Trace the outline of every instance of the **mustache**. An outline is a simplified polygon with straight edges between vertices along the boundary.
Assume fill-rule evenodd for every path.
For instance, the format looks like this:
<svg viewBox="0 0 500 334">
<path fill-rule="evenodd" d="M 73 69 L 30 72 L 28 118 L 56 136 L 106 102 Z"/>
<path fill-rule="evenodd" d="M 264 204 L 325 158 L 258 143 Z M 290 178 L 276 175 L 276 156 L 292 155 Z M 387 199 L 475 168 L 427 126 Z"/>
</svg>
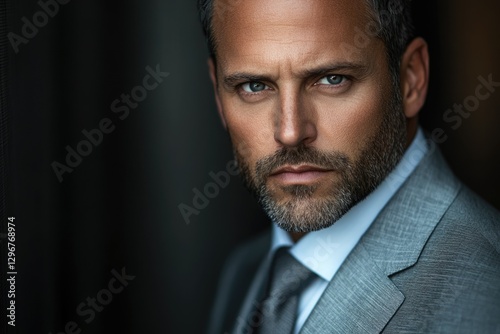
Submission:
<svg viewBox="0 0 500 334">
<path fill-rule="evenodd" d="M 335 151 L 331 152 L 323 152 L 316 148 L 303 145 L 296 147 L 285 147 L 277 151 L 273 155 L 257 160 L 255 172 L 257 181 L 262 181 L 267 177 L 275 170 L 286 165 L 293 165 L 308 164 L 317 166 L 321 168 L 335 170 L 339 171 L 351 168 L 352 163 L 347 155 L 343 153 Z"/>
</svg>

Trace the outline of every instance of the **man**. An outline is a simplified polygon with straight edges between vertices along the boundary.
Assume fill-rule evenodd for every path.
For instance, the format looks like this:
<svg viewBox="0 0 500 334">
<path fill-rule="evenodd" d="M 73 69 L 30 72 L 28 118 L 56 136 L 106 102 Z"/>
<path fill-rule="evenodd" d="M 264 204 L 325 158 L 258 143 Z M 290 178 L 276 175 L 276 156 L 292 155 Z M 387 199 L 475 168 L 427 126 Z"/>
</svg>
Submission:
<svg viewBox="0 0 500 334">
<path fill-rule="evenodd" d="M 255 0 L 251 1 L 201 0 L 200 11 L 211 54 L 209 68 L 219 114 L 230 136 L 245 183 L 256 196 L 273 223 L 271 231 L 239 248 L 230 258 L 223 273 L 209 329 L 209 333 L 403 333 L 479 333 L 500 331 L 500 214 L 471 192 L 452 175 L 431 138 L 426 138 L 418 124 L 418 114 L 425 101 L 429 79 L 429 59 L 426 41 L 413 37 L 408 0 Z"/>
</svg>

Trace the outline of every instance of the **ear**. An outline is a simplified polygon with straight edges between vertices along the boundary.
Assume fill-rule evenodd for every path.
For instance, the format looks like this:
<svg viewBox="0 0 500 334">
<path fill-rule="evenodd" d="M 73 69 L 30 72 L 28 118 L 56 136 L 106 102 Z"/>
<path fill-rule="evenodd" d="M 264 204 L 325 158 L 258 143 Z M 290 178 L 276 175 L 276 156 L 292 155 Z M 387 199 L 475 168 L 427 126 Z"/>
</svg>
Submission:
<svg viewBox="0 0 500 334">
<path fill-rule="evenodd" d="M 426 99 L 429 81 L 429 60 L 428 47 L 426 41 L 421 38 L 415 38 L 408 46 L 402 58 L 401 67 L 401 81 L 405 116 L 409 119 L 416 117 L 424 104 Z"/>
<path fill-rule="evenodd" d="M 218 90 L 218 86 L 216 68 L 214 60 L 211 56 L 208 60 L 209 74 L 213 85 L 216 104 L 218 111 L 223 126 L 227 131 L 227 127 L 225 118 L 223 113 L 222 106 Z"/>
</svg>

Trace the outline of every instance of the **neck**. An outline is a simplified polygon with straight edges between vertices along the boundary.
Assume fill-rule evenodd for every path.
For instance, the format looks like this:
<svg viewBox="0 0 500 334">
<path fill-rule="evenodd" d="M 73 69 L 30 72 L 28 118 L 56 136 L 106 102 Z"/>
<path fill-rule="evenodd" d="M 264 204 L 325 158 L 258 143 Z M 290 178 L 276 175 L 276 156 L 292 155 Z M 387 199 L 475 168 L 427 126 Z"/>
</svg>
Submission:
<svg viewBox="0 0 500 334">
<path fill-rule="evenodd" d="M 416 135 L 418 128 L 418 119 L 416 116 L 415 118 L 409 119 L 407 121 L 407 136 L 406 147 L 405 146 L 406 150 L 411 144 Z"/>
<path fill-rule="evenodd" d="M 288 232 L 288 233 L 294 242 L 294 243 L 298 242 L 301 238 L 307 234 L 307 232 Z"/>
</svg>

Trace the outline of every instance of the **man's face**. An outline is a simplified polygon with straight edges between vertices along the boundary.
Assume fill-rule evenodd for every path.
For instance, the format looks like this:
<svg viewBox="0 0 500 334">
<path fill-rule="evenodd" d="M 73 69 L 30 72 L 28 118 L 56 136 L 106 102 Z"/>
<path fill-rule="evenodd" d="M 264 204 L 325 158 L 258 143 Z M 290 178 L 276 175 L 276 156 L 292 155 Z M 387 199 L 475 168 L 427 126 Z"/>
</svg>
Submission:
<svg viewBox="0 0 500 334">
<path fill-rule="evenodd" d="M 264 0 L 240 1 L 237 6 L 224 8 L 226 0 L 216 0 L 213 25 L 217 46 L 217 95 L 220 112 L 229 132 L 246 184 L 258 197 L 270 217 L 284 229 L 293 232 L 306 232 L 320 229 L 331 225 L 353 206 L 368 195 L 386 176 L 400 159 L 404 150 L 406 131 L 399 93 L 393 88 L 383 42 L 367 33 L 371 23 L 368 8 L 364 0 Z M 362 31 L 367 39 L 361 48 L 358 40 Z"/>
</svg>

